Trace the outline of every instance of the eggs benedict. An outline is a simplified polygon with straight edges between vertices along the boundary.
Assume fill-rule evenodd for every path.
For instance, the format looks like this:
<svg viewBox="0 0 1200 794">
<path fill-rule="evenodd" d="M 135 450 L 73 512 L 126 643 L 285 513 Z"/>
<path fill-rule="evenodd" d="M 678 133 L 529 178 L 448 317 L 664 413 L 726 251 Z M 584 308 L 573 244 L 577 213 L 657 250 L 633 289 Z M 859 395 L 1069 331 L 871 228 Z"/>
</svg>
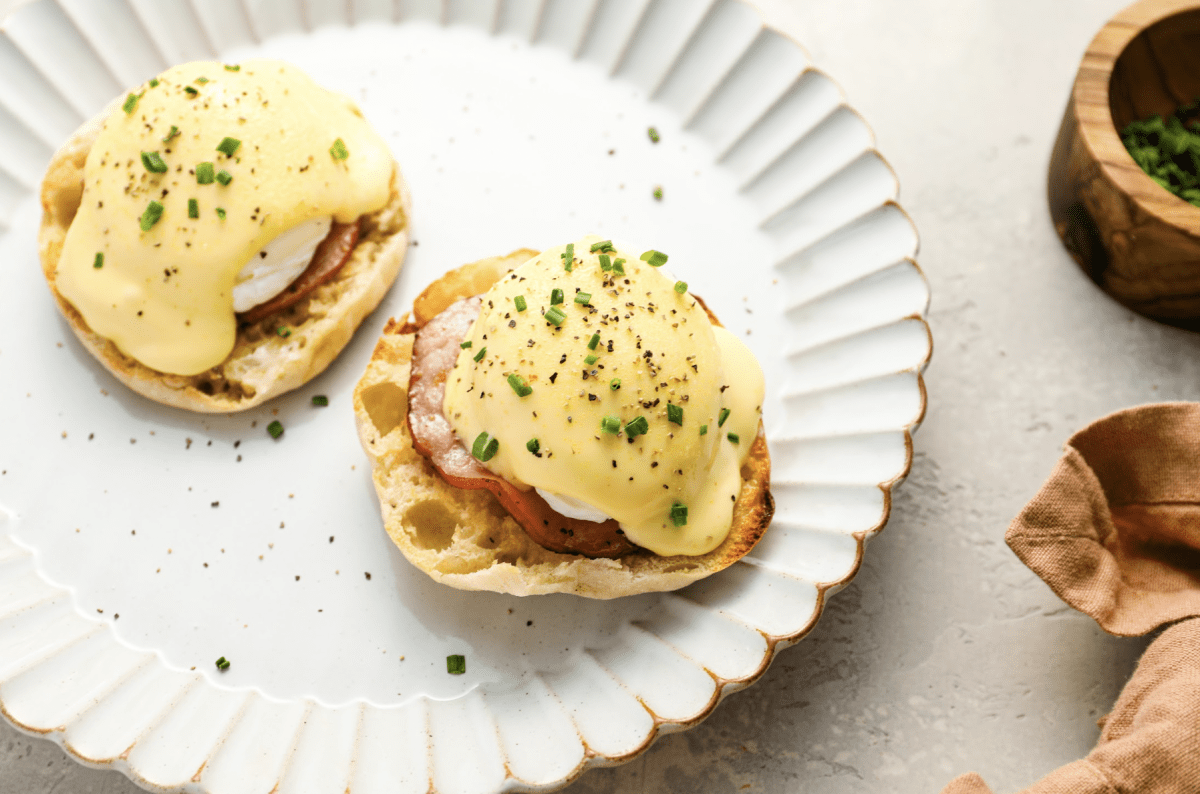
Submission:
<svg viewBox="0 0 1200 794">
<path fill-rule="evenodd" d="M 84 345 L 114 374 L 133 389 L 160 402 L 207 413 L 243 410 L 304 383 L 328 365 L 390 286 L 402 264 L 408 241 L 408 193 L 387 147 L 349 99 L 321 88 L 295 67 L 278 61 L 257 60 L 234 64 L 196 62 L 173 67 L 114 102 L 108 111 L 80 129 L 53 159 L 43 186 L 43 219 L 40 243 L 43 269 L 59 307 Z"/>
<path fill-rule="evenodd" d="M 458 587 L 515 593 L 570 592 L 600 598 L 679 587 L 733 563 L 757 542 L 774 512 L 769 492 L 769 457 L 761 430 L 762 372 L 747 347 L 718 324 L 685 284 L 664 273 L 665 254 L 627 250 L 591 236 L 538 254 L 526 251 L 469 265 L 442 278 L 415 302 L 412 321 L 389 324 L 354 398 L 361 439 L 373 462 L 387 530 L 409 559 L 436 579 Z"/>
</svg>

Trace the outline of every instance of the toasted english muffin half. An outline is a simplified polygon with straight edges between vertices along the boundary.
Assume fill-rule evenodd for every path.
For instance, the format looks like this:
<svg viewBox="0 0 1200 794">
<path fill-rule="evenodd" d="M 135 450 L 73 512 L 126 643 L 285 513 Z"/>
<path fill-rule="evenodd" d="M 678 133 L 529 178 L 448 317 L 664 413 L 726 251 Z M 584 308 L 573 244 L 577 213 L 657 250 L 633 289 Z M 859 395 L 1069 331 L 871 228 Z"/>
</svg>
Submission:
<svg viewBox="0 0 1200 794">
<path fill-rule="evenodd" d="M 461 490 L 444 481 L 430 461 L 414 449 L 407 418 L 412 352 L 416 332 L 453 301 L 485 292 L 505 274 L 539 253 L 523 248 L 508 255 L 481 260 L 449 272 L 432 284 L 414 301 L 412 318 L 389 319 L 364 375 L 354 390 L 353 404 L 361 442 L 370 459 L 386 532 L 410 561 L 437 581 L 460 589 L 492 591 L 518 595 L 569 593 L 591 598 L 607 599 L 647 592 L 675 590 L 730 566 L 751 550 L 767 529 L 775 508 L 769 489 L 770 460 L 762 425 L 741 471 L 742 487 L 735 503 L 732 528 L 726 540 L 714 550 L 702 556 L 659 556 L 643 549 L 615 559 L 593 558 L 550 551 L 537 544 L 487 490 Z"/>
<path fill-rule="evenodd" d="M 44 274 L 57 304 L 79 341 L 122 383 L 143 396 L 165 405 L 203 413 L 227 413 L 245 410 L 298 387 L 322 372 L 347 344 L 364 318 L 379 304 L 401 269 L 408 247 L 411 198 L 397 165 L 393 164 L 389 202 L 380 210 L 364 217 L 358 242 L 350 258 L 332 278 L 290 307 L 239 328 L 233 350 L 222 363 L 193 377 L 163 373 L 147 367 L 121 352 L 114 343 L 92 331 L 78 311 L 58 292 L 54 279 L 67 231 L 81 203 L 85 163 L 109 110 L 105 111 L 80 127 L 53 156 L 42 184 L 43 217 L 39 233 L 39 254 Z M 285 338 L 276 332 L 283 325 L 291 331 Z"/>
</svg>

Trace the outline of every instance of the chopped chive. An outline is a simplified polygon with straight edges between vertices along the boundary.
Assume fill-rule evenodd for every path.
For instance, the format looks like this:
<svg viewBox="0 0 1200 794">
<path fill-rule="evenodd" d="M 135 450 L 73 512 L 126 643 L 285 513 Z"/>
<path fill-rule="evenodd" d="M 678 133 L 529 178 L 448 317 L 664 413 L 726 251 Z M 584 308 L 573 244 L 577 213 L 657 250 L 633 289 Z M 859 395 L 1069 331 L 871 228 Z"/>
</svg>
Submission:
<svg viewBox="0 0 1200 794">
<path fill-rule="evenodd" d="M 613 263 L 613 272 L 618 275 L 625 275 L 624 265 L 626 260 L 622 258 L 617 258 Z"/>
<path fill-rule="evenodd" d="M 101 252 L 97 252 L 95 256 L 93 267 L 96 269 L 101 269 L 104 264 L 104 254 Z"/>
<path fill-rule="evenodd" d="M 564 300 L 563 289 L 554 288 L 556 289 L 552 289 L 551 298 L 551 305 L 563 304 Z"/>
<path fill-rule="evenodd" d="M 660 251 L 650 250 L 645 252 L 641 255 L 640 259 L 647 262 L 651 267 L 660 267 L 668 261 L 668 256 Z"/>
<path fill-rule="evenodd" d="M 329 398 L 325 395 L 314 395 L 312 398 L 312 405 L 315 406 L 324 407 L 329 405 Z"/>
<path fill-rule="evenodd" d="M 185 92 L 190 96 L 195 96 L 199 94 L 199 90 L 194 87 L 189 85 L 184 87 Z"/>
<path fill-rule="evenodd" d="M 671 508 L 670 513 L 670 517 L 675 527 L 686 526 L 688 518 L 688 509 L 686 505 L 676 503 Z"/>
<path fill-rule="evenodd" d="M 639 416 L 625 425 L 624 431 L 628 438 L 632 438 L 647 433 L 649 428 L 648 423 L 644 416 Z"/>
<path fill-rule="evenodd" d="M 656 144 L 660 141 L 660 135 L 655 127 L 652 126 L 648 128 L 648 135 L 651 141 Z"/>
<path fill-rule="evenodd" d="M 273 439 L 278 439 L 283 435 L 284 429 L 280 421 L 274 420 L 267 426 L 267 431 Z"/>
<path fill-rule="evenodd" d="M 719 412 L 718 423 L 718 427 L 720 427 L 724 424 L 731 412 L 732 409 L 724 408 Z"/>
<path fill-rule="evenodd" d="M 460 349 L 468 349 L 473 346 L 473 342 L 469 340 L 460 343 Z"/>
<path fill-rule="evenodd" d="M 458 675 L 465 674 L 466 670 L 466 664 L 464 655 L 449 655 L 446 657 L 447 669 L 448 674 Z"/>
<path fill-rule="evenodd" d="M 564 265 L 564 269 L 570 273 L 573 267 L 574 255 L 574 243 L 568 243 L 564 251 L 560 256 Z"/>
<path fill-rule="evenodd" d="M 620 429 L 620 418 L 614 415 L 609 415 L 602 418 L 601 423 L 601 429 L 603 432 L 615 435 L 619 433 Z"/>
<path fill-rule="evenodd" d="M 486 356 L 487 349 L 486 345 L 479 350 L 473 358 L 474 361 L 478 363 Z"/>
<path fill-rule="evenodd" d="M 597 331 L 589 340 L 587 346 L 589 350 L 595 350 L 598 345 L 600 340 L 600 336 Z"/>
<path fill-rule="evenodd" d="M 612 264 L 611 259 L 605 252 L 598 257 L 600 266 L 602 271 L 612 271 Z"/>
<path fill-rule="evenodd" d="M 560 325 L 566 319 L 566 315 L 556 306 L 552 306 L 543 316 L 545 320 L 556 326 Z"/>
<path fill-rule="evenodd" d="M 472 456 L 484 463 L 488 461 L 498 452 L 499 442 L 497 438 L 489 438 L 488 432 L 481 432 L 472 444 Z"/>
<path fill-rule="evenodd" d="M 220 670 L 224 671 L 230 667 L 230 662 L 222 655 L 215 663 L 216 667 Z"/>
<path fill-rule="evenodd" d="M 574 297 L 574 303 L 586 306 L 590 302 L 591 294 L 584 292 L 577 292 Z"/>
<path fill-rule="evenodd" d="M 621 389 L 621 382 L 620 378 L 613 378 L 610 382 L 609 386 L 611 390 L 615 391 Z"/>
<path fill-rule="evenodd" d="M 609 252 L 614 250 L 611 240 L 606 240 L 604 241 L 598 242 L 592 245 L 590 249 L 590 253 L 603 252 Z"/>
<path fill-rule="evenodd" d="M 130 93 L 127 97 L 122 107 L 124 111 L 127 115 L 131 114 L 136 108 L 140 99 L 140 94 L 134 94 Z"/>
<path fill-rule="evenodd" d="M 598 360 L 598 356 L 593 354 L 589 355 L 585 358 L 585 364 L 589 366 L 594 365 Z"/>
<path fill-rule="evenodd" d="M 525 379 L 516 373 L 512 373 L 508 375 L 507 380 L 510 386 L 519 397 L 525 397 L 532 393 L 532 389 L 525 380 Z"/>
<path fill-rule="evenodd" d="M 329 150 L 332 157 L 337 160 L 346 160 L 349 155 L 348 149 L 342 139 L 340 137 L 334 141 Z"/>
<path fill-rule="evenodd" d="M 201 162 L 195 167 L 195 172 L 197 183 L 202 185 L 214 183 L 215 178 L 215 168 L 213 162 Z"/>
<path fill-rule="evenodd" d="M 674 286 L 674 291 L 679 294 L 683 294 L 687 292 L 688 287 L 687 283 L 682 281 L 677 281 Z"/>
<path fill-rule="evenodd" d="M 700 427 L 699 435 L 703 436 L 707 434 L 708 430 L 708 426 L 709 425 L 705 424 Z"/>
<path fill-rule="evenodd" d="M 540 442 L 536 437 L 531 439 L 526 443 L 526 447 L 529 452 L 535 455 L 539 454 L 540 448 Z"/>
<path fill-rule="evenodd" d="M 677 425 L 683 426 L 683 407 L 669 403 L 668 402 L 667 409 L 668 421 Z"/>
<path fill-rule="evenodd" d="M 191 197 L 188 201 L 188 217 L 191 219 L 199 219 L 199 210 L 198 201 Z"/>
<path fill-rule="evenodd" d="M 740 438 L 738 434 L 731 432 L 730 431 L 727 435 L 728 440 L 735 444 L 740 443 Z"/>
<path fill-rule="evenodd" d="M 226 217 L 226 213 L 225 209 L 217 207 L 215 211 L 219 219 L 224 220 Z"/>
<path fill-rule="evenodd" d="M 276 329 L 277 335 L 281 337 L 286 338 L 291 335 L 291 329 L 285 326 L 281 326 Z"/>
<path fill-rule="evenodd" d="M 240 71 L 240 65 L 224 65 L 224 69 L 227 71 L 236 72 Z"/>
<path fill-rule="evenodd" d="M 216 150 L 224 154 L 228 157 L 232 157 L 240 147 L 241 141 L 231 137 L 226 137 L 217 145 Z"/>
<path fill-rule="evenodd" d="M 164 206 L 161 203 L 151 200 L 139 220 L 139 224 L 142 231 L 147 232 L 159 221 L 163 213 Z"/>
<path fill-rule="evenodd" d="M 157 78 L 152 78 L 149 82 L 149 87 L 154 88 L 158 86 L 160 82 Z"/>
<path fill-rule="evenodd" d="M 162 142 L 167 143 L 180 134 L 180 131 L 178 127 L 174 125 L 172 125 L 166 137 L 162 138 Z"/>
<path fill-rule="evenodd" d="M 210 81 L 205 77 L 201 76 L 201 77 L 196 78 L 196 82 L 202 85 Z"/>
<path fill-rule="evenodd" d="M 146 170 L 153 173 L 164 173 L 169 169 L 157 151 L 151 152 L 141 151 L 141 161 Z"/>
<path fill-rule="evenodd" d="M 660 186 L 655 186 L 653 192 L 653 196 L 656 200 L 661 201 L 663 197 L 663 188 Z"/>
<path fill-rule="evenodd" d="M 231 174 L 225 170 L 222 170 L 215 175 L 215 180 L 223 186 L 228 186 L 231 182 L 233 178 Z"/>
<path fill-rule="evenodd" d="M 526 311 L 527 307 L 527 303 L 525 298 L 522 294 L 514 297 L 513 301 L 514 305 L 518 312 L 522 312 Z"/>
</svg>

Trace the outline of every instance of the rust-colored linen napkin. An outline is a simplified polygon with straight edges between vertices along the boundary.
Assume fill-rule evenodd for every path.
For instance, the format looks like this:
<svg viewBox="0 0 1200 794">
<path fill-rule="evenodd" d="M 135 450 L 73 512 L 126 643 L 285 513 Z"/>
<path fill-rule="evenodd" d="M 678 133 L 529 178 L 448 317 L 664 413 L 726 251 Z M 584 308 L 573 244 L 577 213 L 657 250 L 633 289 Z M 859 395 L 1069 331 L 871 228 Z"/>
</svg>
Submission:
<svg viewBox="0 0 1200 794">
<path fill-rule="evenodd" d="M 1005 538 L 1011 549 L 1068 604 L 1095 619 L 1104 630 L 1119 636 L 1138 636 L 1177 621 L 1148 648 L 1103 726 L 1099 744 L 1086 758 L 1054 771 L 1021 794 L 1174 794 L 1200 791 L 1200 619 L 1200 569 L 1200 403 L 1172 403 L 1125 410 L 1101 419 L 1070 438 L 1063 457 L 1042 489 L 1013 522 Z M 992 794 L 982 778 L 972 773 L 953 780 L 941 794 Z"/>
</svg>

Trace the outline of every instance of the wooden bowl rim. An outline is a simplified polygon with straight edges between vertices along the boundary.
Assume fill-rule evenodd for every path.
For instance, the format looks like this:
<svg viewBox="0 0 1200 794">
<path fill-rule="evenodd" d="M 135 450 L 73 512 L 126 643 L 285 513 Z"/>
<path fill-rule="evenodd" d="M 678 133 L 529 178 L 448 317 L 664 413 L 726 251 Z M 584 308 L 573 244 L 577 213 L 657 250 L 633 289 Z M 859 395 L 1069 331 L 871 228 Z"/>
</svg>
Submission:
<svg viewBox="0 0 1200 794">
<path fill-rule="evenodd" d="M 1115 65 L 1132 41 L 1149 28 L 1171 17 L 1190 11 L 1200 12 L 1200 0 L 1139 0 L 1116 14 L 1096 35 L 1088 46 L 1078 72 L 1072 94 L 1072 102 L 1080 134 L 1089 154 L 1112 184 L 1129 197 L 1142 211 L 1188 235 L 1200 236 L 1200 209 L 1168 191 L 1152 180 L 1132 158 L 1121 141 L 1111 109 L 1110 86 Z M 1103 98 L 1102 108 L 1096 98 Z"/>
</svg>

